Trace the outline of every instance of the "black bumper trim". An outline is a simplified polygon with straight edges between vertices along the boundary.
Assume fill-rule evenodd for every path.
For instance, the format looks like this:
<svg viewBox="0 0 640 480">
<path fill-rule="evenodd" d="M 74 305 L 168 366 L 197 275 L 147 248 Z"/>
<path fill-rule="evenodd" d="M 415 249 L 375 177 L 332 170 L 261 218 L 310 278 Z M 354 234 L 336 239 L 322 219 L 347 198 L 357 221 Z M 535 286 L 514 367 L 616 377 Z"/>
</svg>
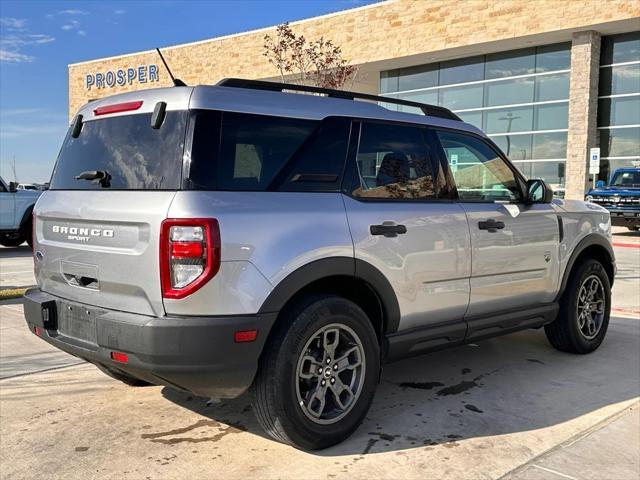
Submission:
<svg viewBox="0 0 640 480">
<path fill-rule="evenodd" d="M 41 339 L 68 353 L 111 370 L 119 371 L 154 384 L 176 387 L 202 396 L 216 398 L 233 398 L 243 393 L 251 384 L 258 367 L 258 361 L 270 330 L 278 313 L 269 313 L 243 316 L 181 317 L 154 317 L 111 310 L 106 310 L 96 318 L 96 342 L 92 343 L 68 337 L 57 330 L 45 330 L 42 318 L 42 305 L 52 301 L 85 306 L 74 302 L 70 302 L 43 292 L 36 288 L 26 291 L 24 307 L 25 318 L 31 332 L 36 325 L 42 329 Z M 234 336 L 235 331 L 258 329 L 257 341 L 245 343 L 235 343 Z M 128 356 L 128 363 L 124 364 L 113 361 L 110 356 L 111 351 L 125 352 Z"/>
</svg>

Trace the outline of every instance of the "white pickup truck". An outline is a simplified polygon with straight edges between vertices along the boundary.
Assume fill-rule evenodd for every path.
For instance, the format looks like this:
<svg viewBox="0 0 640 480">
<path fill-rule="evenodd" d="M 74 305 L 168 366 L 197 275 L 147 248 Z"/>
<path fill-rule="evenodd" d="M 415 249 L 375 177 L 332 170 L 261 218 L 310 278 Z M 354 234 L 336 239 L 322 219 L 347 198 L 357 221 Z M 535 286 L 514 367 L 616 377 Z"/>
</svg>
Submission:
<svg viewBox="0 0 640 480">
<path fill-rule="evenodd" d="M 42 192 L 37 190 L 21 189 L 17 189 L 17 185 L 14 181 L 7 184 L 0 176 L 0 245 L 7 247 L 13 247 L 18 246 L 26 241 L 31 247 L 32 243 L 32 213 L 34 205 Z"/>
</svg>

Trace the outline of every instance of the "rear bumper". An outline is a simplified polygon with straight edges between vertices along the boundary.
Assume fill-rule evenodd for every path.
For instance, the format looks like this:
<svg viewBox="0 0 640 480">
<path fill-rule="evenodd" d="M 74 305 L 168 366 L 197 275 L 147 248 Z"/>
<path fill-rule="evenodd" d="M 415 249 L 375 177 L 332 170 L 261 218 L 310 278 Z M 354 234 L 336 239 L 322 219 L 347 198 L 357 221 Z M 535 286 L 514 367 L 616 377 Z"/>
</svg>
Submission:
<svg viewBox="0 0 640 480">
<path fill-rule="evenodd" d="M 112 371 L 124 373 L 157 385 L 166 385 L 206 397 L 219 398 L 233 398 L 244 392 L 251 384 L 257 370 L 259 358 L 271 327 L 276 319 L 277 313 L 247 316 L 205 317 L 152 317 L 110 310 L 99 310 L 95 317 L 94 342 L 67 336 L 57 328 L 57 324 L 45 328 L 42 312 L 43 305 L 68 308 L 89 309 L 94 308 L 65 300 L 43 292 L 37 288 L 26 291 L 24 307 L 25 317 L 30 330 L 34 332 L 36 326 L 41 328 L 41 338 L 58 348 L 66 352 Z M 257 339 L 253 342 L 239 343 L 234 342 L 234 332 L 258 329 Z M 128 363 L 116 362 L 110 357 L 113 351 L 127 353 Z"/>
</svg>

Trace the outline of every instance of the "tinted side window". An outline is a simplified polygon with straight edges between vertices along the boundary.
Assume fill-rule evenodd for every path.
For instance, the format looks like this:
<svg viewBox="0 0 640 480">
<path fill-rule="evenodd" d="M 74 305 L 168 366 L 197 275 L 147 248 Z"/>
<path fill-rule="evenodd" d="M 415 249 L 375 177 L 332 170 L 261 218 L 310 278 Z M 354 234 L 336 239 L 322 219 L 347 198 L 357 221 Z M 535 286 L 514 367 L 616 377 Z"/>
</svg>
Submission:
<svg viewBox="0 0 640 480">
<path fill-rule="evenodd" d="M 356 161 L 358 174 L 358 180 L 352 194 L 358 197 L 368 198 L 405 199 L 428 199 L 437 197 L 429 152 L 421 128 L 409 126 L 369 123 L 362 124 Z"/>
<path fill-rule="evenodd" d="M 266 189 L 272 181 L 316 127 L 317 122 L 307 120 L 226 112 L 203 112 L 196 113 L 191 161 L 190 179 L 196 188 L 219 190 L 252 191 L 261 191 Z"/>
<path fill-rule="evenodd" d="M 506 162 L 488 145 L 479 139 L 459 133 L 439 131 L 437 133 L 449 164 L 461 200 L 493 202 L 497 200 L 502 201 L 517 201 L 521 199 L 520 190 L 514 173 Z"/>
<path fill-rule="evenodd" d="M 287 166 L 279 176 L 282 180 L 282 185 L 273 185 L 281 191 L 339 191 L 348 147 L 351 122 L 349 118 L 326 118 L 294 156 Z"/>
<path fill-rule="evenodd" d="M 0 193 L 6 193 L 7 191 L 3 183 L 0 182 Z"/>
</svg>

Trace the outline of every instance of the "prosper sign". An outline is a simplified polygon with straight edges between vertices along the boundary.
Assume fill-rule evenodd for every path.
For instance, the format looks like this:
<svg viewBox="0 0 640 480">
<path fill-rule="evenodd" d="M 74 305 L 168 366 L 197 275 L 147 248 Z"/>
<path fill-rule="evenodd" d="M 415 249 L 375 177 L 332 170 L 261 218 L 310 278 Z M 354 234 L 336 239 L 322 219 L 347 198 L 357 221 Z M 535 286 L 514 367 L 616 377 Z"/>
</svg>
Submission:
<svg viewBox="0 0 640 480">
<path fill-rule="evenodd" d="M 88 91 L 94 88 L 98 89 L 107 88 L 111 88 L 117 85 L 119 86 L 130 85 L 135 82 L 142 84 L 149 82 L 157 82 L 159 79 L 158 70 L 158 66 L 154 64 L 126 68 L 124 69 L 110 70 L 103 73 L 99 72 L 92 74 L 87 74 L 85 78 L 85 84 Z"/>
</svg>

